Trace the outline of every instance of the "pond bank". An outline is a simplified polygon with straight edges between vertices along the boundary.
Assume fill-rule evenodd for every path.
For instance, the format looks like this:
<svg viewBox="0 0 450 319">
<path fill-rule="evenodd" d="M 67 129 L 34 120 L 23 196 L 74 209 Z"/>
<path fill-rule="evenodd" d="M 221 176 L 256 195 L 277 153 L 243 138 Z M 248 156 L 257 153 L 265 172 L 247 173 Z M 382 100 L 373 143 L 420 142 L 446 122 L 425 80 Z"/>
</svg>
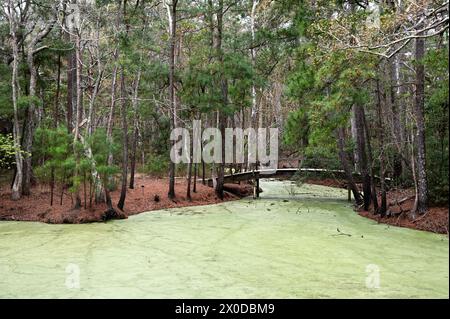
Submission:
<svg viewBox="0 0 450 319">
<path fill-rule="evenodd" d="M 167 198 L 168 184 L 168 179 L 150 177 L 139 174 L 136 178 L 135 189 L 128 189 L 125 207 L 123 212 L 116 207 L 117 219 L 125 219 L 129 216 L 144 212 L 170 208 L 209 205 L 239 199 L 253 194 L 252 186 L 247 184 L 225 184 L 225 200 L 221 201 L 216 196 L 213 188 L 201 184 L 201 180 L 197 180 L 197 193 L 191 192 L 192 200 L 187 200 L 186 195 L 186 181 L 182 178 L 176 179 L 176 190 L 177 198 L 173 201 Z M 13 221 L 36 221 L 53 224 L 76 224 L 98 222 L 105 222 L 106 204 L 97 204 L 90 208 L 88 199 L 86 209 L 72 210 L 73 202 L 70 193 L 64 192 L 62 199 L 62 205 L 60 205 L 61 194 L 60 189 L 56 191 L 54 205 L 50 207 L 50 191 L 47 185 L 33 187 L 32 195 L 23 197 L 20 201 L 11 201 L 9 185 L 4 185 L 0 190 L 0 220 Z M 381 218 L 371 212 L 360 210 L 359 214 L 363 217 L 375 220 L 379 223 L 427 231 L 444 234 L 448 234 L 449 207 L 430 207 L 428 213 L 413 220 L 407 213 L 412 206 L 414 200 L 411 195 L 412 189 L 399 189 L 388 192 L 389 211 L 394 214 Z M 342 180 L 327 178 L 321 179 L 307 179 L 304 183 L 332 187 L 340 190 L 345 189 L 346 182 Z M 117 203 L 121 192 L 112 190 L 111 194 L 113 203 Z M 406 196 L 408 200 L 399 205 L 394 204 Z M 399 215 L 399 210 L 406 212 Z"/>
<path fill-rule="evenodd" d="M 50 190 L 48 185 L 40 185 L 33 187 L 31 196 L 25 196 L 19 201 L 11 201 L 9 185 L 3 185 L 0 191 L 0 220 L 19 221 L 36 221 L 54 224 L 76 224 L 98 222 L 104 222 L 107 206 L 103 203 L 89 205 L 89 195 L 86 200 L 86 207 L 78 210 L 73 210 L 73 200 L 71 195 L 66 189 L 63 193 L 61 206 L 61 191 L 58 187 L 55 191 L 53 206 L 50 205 Z M 216 197 L 213 189 L 202 184 L 200 179 L 197 184 L 197 192 L 191 192 L 191 200 L 186 199 L 186 179 L 177 179 L 175 186 L 177 196 L 175 200 L 168 199 L 168 180 L 140 175 L 136 177 L 134 189 L 128 189 L 123 213 L 115 206 L 116 211 L 119 212 L 119 218 L 123 218 L 143 212 L 169 208 L 205 205 L 223 202 Z M 120 195 L 120 190 L 111 191 L 112 203 L 116 204 Z M 226 192 L 225 201 L 240 199 L 238 197 Z M 81 203 L 84 207 L 84 198 Z"/>
</svg>

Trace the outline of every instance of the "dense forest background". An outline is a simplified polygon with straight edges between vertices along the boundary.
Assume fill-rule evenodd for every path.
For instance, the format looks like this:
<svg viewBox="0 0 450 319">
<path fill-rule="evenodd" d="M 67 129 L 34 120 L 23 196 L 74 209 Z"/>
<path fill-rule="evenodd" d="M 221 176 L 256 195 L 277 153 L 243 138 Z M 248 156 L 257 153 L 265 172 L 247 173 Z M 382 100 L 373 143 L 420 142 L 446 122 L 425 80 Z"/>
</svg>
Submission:
<svg viewBox="0 0 450 319">
<path fill-rule="evenodd" d="M 123 209 L 128 188 L 134 188 L 135 171 L 169 177 L 168 196 L 175 199 L 174 176 L 212 175 L 218 176 L 216 190 L 219 197 L 223 197 L 223 177 L 226 165 L 176 165 L 170 162 L 170 129 L 177 126 L 190 127 L 193 119 L 201 119 L 204 127 L 279 127 L 281 139 L 280 150 L 282 156 L 299 158 L 303 167 L 343 169 L 357 203 L 385 215 L 387 186 L 384 181 L 389 177 L 397 187 L 414 187 L 416 195 L 412 215 L 426 213 L 428 205 L 448 203 L 449 109 L 448 86 L 448 1 L 408 0 L 350 1 L 292 0 L 162 0 L 0 0 L 0 169 L 11 184 L 11 197 L 17 200 L 33 191 L 32 186 L 37 183 L 48 184 L 51 189 L 51 201 L 56 203 L 56 190 L 69 184 L 76 209 L 87 196 L 107 203 L 110 209 L 115 209 L 108 192 L 120 187 L 122 193 L 116 207 Z M 360 172 L 363 177 L 362 188 L 352 178 L 352 171 Z M 235 170 L 249 169 L 245 164 L 234 165 Z"/>
</svg>

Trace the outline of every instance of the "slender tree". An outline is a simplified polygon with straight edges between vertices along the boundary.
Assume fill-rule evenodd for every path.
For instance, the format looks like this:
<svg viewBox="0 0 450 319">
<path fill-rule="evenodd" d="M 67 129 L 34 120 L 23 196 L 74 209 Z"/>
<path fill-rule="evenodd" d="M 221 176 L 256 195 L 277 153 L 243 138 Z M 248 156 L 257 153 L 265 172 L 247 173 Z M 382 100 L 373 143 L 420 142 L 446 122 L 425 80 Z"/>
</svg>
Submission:
<svg viewBox="0 0 450 319">
<path fill-rule="evenodd" d="M 21 9 L 17 8 L 13 0 L 8 0 L 6 10 L 6 14 L 9 24 L 9 31 L 11 39 L 10 41 L 12 49 L 12 75 L 11 80 L 13 111 L 13 134 L 15 154 L 15 159 L 16 167 L 13 184 L 12 185 L 12 191 L 11 195 L 13 200 L 17 200 L 21 198 L 22 194 L 23 168 L 23 155 L 20 149 L 21 133 L 19 118 L 18 101 L 20 97 L 20 87 L 18 82 L 19 56 L 19 42 L 17 34 L 18 30 L 19 18 L 16 11 Z"/>
<path fill-rule="evenodd" d="M 166 0 L 164 3 L 166 7 L 168 16 L 169 24 L 170 43 L 169 54 L 169 92 L 170 114 L 170 130 L 174 129 L 176 126 L 176 106 L 175 83 L 175 52 L 176 38 L 177 16 L 177 10 L 178 0 L 174 0 L 170 3 Z M 170 161 L 169 166 L 169 187 L 168 196 L 171 200 L 175 198 L 175 163 L 172 161 Z M 173 145 L 175 141 L 171 141 L 171 148 Z"/>
<path fill-rule="evenodd" d="M 418 201 L 416 206 L 418 214 L 423 214 L 427 211 L 428 191 L 426 165 L 425 127 L 424 108 L 424 99 L 425 75 L 423 61 L 422 61 L 425 51 L 425 39 L 418 37 L 415 41 L 415 58 L 416 62 L 415 71 L 416 75 L 415 92 L 415 97 L 414 101 L 417 130 L 417 173 L 418 195 L 417 199 Z"/>
</svg>

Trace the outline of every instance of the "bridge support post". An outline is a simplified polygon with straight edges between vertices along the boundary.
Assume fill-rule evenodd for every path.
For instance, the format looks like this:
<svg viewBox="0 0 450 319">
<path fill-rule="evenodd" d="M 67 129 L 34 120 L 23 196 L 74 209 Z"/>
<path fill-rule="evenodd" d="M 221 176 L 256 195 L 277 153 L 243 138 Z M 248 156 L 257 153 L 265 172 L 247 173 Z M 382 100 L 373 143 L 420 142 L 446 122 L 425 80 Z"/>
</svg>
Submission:
<svg viewBox="0 0 450 319">
<path fill-rule="evenodd" d="M 259 173 L 257 173 L 256 176 L 256 198 L 259 198 L 260 194 L 259 179 Z"/>
<path fill-rule="evenodd" d="M 260 191 L 259 190 L 259 172 L 252 171 L 253 189 L 253 199 L 255 199 L 259 198 Z"/>
<path fill-rule="evenodd" d="M 256 181 L 255 179 L 256 191 L 256 198 L 259 198 L 259 172 L 256 172 L 255 177 Z M 258 160 L 256 163 L 256 170 L 259 170 L 260 168 L 260 163 Z"/>
<path fill-rule="evenodd" d="M 256 175 L 254 170 L 252 171 L 253 191 L 253 199 L 256 199 L 256 177 L 255 177 Z"/>
</svg>

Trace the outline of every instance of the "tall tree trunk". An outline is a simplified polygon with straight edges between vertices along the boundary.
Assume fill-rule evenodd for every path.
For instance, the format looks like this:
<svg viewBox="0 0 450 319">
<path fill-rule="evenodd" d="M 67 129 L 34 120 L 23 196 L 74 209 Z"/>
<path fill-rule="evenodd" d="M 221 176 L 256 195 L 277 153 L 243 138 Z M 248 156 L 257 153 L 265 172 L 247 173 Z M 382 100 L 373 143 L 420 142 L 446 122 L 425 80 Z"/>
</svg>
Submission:
<svg viewBox="0 0 450 319">
<path fill-rule="evenodd" d="M 138 131 L 136 127 L 134 127 L 133 130 L 133 138 L 131 147 L 130 164 L 130 178 L 129 187 L 130 189 L 134 189 L 135 179 L 136 161 L 137 145 L 138 135 Z"/>
<path fill-rule="evenodd" d="M 345 150 L 345 133 L 344 128 L 341 127 L 337 129 L 337 141 L 340 161 L 345 174 L 347 179 L 348 186 L 352 192 L 355 199 L 356 205 L 361 205 L 363 202 L 363 200 L 356 184 L 354 181 L 351 168 L 348 161 L 348 156 Z"/>
<path fill-rule="evenodd" d="M 227 106 L 228 102 L 228 84 L 224 74 L 223 73 L 223 58 L 222 43 L 223 21 L 223 0 L 219 0 L 219 6 L 217 12 L 217 28 L 216 51 L 218 59 L 220 65 L 222 65 L 220 75 L 220 83 L 222 99 L 222 104 L 221 109 L 218 110 L 219 129 L 221 133 L 221 138 L 222 142 L 221 149 L 221 162 L 219 166 L 218 173 L 217 183 L 215 191 L 219 199 L 223 200 L 224 196 L 224 192 L 223 188 L 224 180 L 225 154 L 225 133 L 226 119 L 225 110 Z"/>
<path fill-rule="evenodd" d="M 86 128 L 88 136 L 90 136 L 93 134 L 95 125 L 94 126 L 95 116 L 95 102 L 100 89 L 100 85 L 102 80 L 103 72 L 100 59 L 98 59 L 97 62 L 98 68 L 98 72 L 94 85 L 92 89 L 89 105 L 87 120 L 87 128 Z"/>
<path fill-rule="evenodd" d="M 130 181 L 129 188 L 132 189 L 134 188 L 135 171 L 136 163 L 137 144 L 138 136 L 138 95 L 140 78 L 141 74 L 141 70 L 139 69 L 136 80 L 135 80 L 133 100 L 133 138 L 131 154 L 130 163 Z"/>
<path fill-rule="evenodd" d="M 81 72 L 81 65 L 82 67 L 81 58 L 81 50 L 80 35 L 78 34 L 79 30 L 77 30 L 77 34 L 75 40 L 76 74 L 76 116 L 74 126 L 74 131 L 73 148 L 76 165 L 73 178 L 74 183 L 78 183 L 77 179 L 79 178 L 80 155 L 76 145 L 78 141 L 79 129 L 82 111 L 82 107 Z M 74 209 L 78 209 L 81 208 L 81 200 L 79 186 L 75 186 L 75 198 Z"/>
<path fill-rule="evenodd" d="M 241 129 L 244 131 L 246 127 L 245 124 L 246 124 L 245 121 L 246 117 L 245 116 L 246 112 L 246 108 L 242 107 L 241 110 Z M 243 162 L 240 166 L 240 171 L 243 172 L 244 170 L 247 171 L 249 166 L 248 163 L 248 156 L 244 156 L 244 164 Z M 244 155 L 245 153 L 245 145 L 244 147 Z M 249 148 L 247 144 L 247 146 L 247 151 Z"/>
<path fill-rule="evenodd" d="M 414 156 L 414 146 L 415 142 L 414 131 L 412 127 L 411 129 L 410 143 L 411 153 L 411 159 L 412 175 L 414 184 L 415 192 L 415 199 L 413 207 L 411 211 L 412 218 L 415 219 L 416 215 L 419 198 L 418 184 L 416 170 L 416 163 L 415 165 L 416 160 Z"/>
<path fill-rule="evenodd" d="M 128 161 L 128 134 L 127 111 L 127 97 L 125 85 L 125 76 L 124 67 L 122 64 L 121 69 L 121 108 L 122 118 L 123 140 L 122 175 L 121 191 L 119 200 L 117 205 L 119 209 L 123 210 L 125 202 L 127 190 L 127 183 Z M 127 7 L 127 0 L 124 0 L 123 7 L 123 20 L 125 21 L 126 29 L 126 35 L 128 35 L 129 29 L 129 24 L 128 24 L 126 11 Z"/>
<path fill-rule="evenodd" d="M 190 141 L 190 145 L 189 146 L 190 150 L 189 154 L 190 154 L 188 166 L 187 186 L 187 190 L 186 195 L 187 198 L 190 202 L 192 200 L 191 193 L 191 189 L 192 173 L 193 151 L 193 141 Z"/>
<path fill-rule="evenodd" d="M 111 96 L 110 109 L 108 118 L 106 134 L 107 136 L 107 141 L 110 146 L 110 149 L 108 155 L 108 165 L 113 165 L 113 156 L 111 146 L 113 142 L 112 133 L 113 124 L 114 116 L 116 101 L 116 95 L 117 77 L 118 65 L 117 67 L 119 53 L 119 49 L 117 47 L 114 52 L 113 58 L 114 64 L 112 75 L 111 84 Z"/>
<path fill-rule="evenodd" d="M 173 130 L 176 125 L 176 99 L 174 82 L 175 60 L 176 29 L 177 10 L 177 6 L 178 0 L 172 0 L 171 6 L 166 3 L 166 7 L 168 12 L 169 21 L 170 43 L 169 70 L 169 89 L 170 111 L 170 129 Z M 175 163 L 172 161 L 170 161 L 169 166 L 169 187 L 168 196 L 171 200 L 175 198 Z M 171 148 L 176 141 L 170 141 Z"/>
<path fill-rule="evenodd" d="M 107 125 L 107 141 L 110 146 L 113 142 L 112 135 L 113 122 L 116 103 L 117 79 L 118 66 L 119 52 L 119 43 L 116 43 L 116 47 L 113 54 L 113 63 L 114 65 L 111 78 L 111 93 L 110 110 Z M 122 13 L 121 10 L 122 0 L 118 0 L 118 4 L 116 20 L 116 29 L 118 30 L 120 26 Z M 113 156 L 111 146 L 108 156 L 108 165 L 113 165 Z M 118 39 L 115 41 L 119 41 Z"/>
<path fill-rule="evenodd" d="M 95 104 L 96 98 L 99 92 L 102 79 L 103 75 L 103 67 L 102 69 L 100 58 L 97 58 L 97 62 L 98 72 L 95 82 L 91 90 L 91 93 L 87 118 L 86 135 L 89 137 L 93 135 L 95 128 Z M 91 180 L 90 185 L 90 197 L 92 197 L 92 193 L 91 189 L 93 185 L 95 192 L 96 203 L 105 201 L 103 196 L 104 192 L 104 184 L 96 171 L 94 163 L 92 166 L 93 171 Z M 83 143 L 85 149 L 85 153 L 91 154 L 92 153 L 89 146 L 87 144 Z M 98 35 L 97 37 L 97 46 L 98 44 Z M 90 202 L 92 202 L 92 198 L 90 198 Z M 92 70 L 92 74 L 94 73 Z M 89 151 L 86 150 L 89 149 Z"/>
<path fill-rule="evenodd" d="M 119 51 L 119 45 L 120 44 L 116 43 L 116 47 L 113 54 L 113 69 L 111 77 L 111 96 L 110 107 L 107 124 L 106 133 L 106 138 L 109 148 L 107 162 L 109 166 L 113 165 L 113 161 L 112 146 L 113 142 L 112 133 L 114 116 L 116 104 L 117 78 L 118 67 Z M 108 181 L 105 181 L 104 183 L 106 187 L 104 187 L 105 196 L 105 200 L 109 211 L 113 211 L 112 203 L 108 187 Z M 120 0 L 118 2 L 117 14 L 116 19 L 116 29 L 119 29 L 121 20 L 121 7 L 122 1 Z"/>
<path fill-rule="evenodd" d="M 409 135 L 407 122 L 408 114 L 408 99 L 402 99 L 399 103 L 400 123 L 400 131 L 402 139 L 401 151 L 398 153 L 402 153 L 402 162 L 401 160 L 402 170 L 401 181 L 405 181 L 409 179 L 409 172 L 411 167 L 410 162 L 411 155 L 410 154 L 410 148 L 407 144 L 407 140 L 409 140 Z M 408 93 L 408 88 L 399 84 L 406 82 L 412 82 L 410 74 L 404 74 L 404 72 L 400 72 L 400 66 L 402 62 L 402 56 L 398 56 L 398 66 L 399 72 L 398 85 L 400 85 L 398 92 L 399 96 L 404 96 Z"/>
<path fill-rule="evenodd" d="M 360 172 L 363 182 L 363 189 L 364 209 L 368 211 L 370 206 L 371 200 L 371 187 L 369 171 L 368 172 L 367 157 L 365 144 L 364 121 L 364 111 L 361 105 L 355 105 L 354 109 L 355 115 L 355 120 L 357 135 L 356 147 L 357 147 L 358 156 Z"/>
<path fill-rule="evenodd" d="M 202 184 L 205 185 L 206 185 L 206 165 L 204 161 L 203 157 L 203 155 L 201 159 L 202 171 Z M 203 153 L 203 141 L 201 144 L 201 150 Z"/>
<path fill-rule="evenodd" d="M 57 128 L 59 124 L 59 107 L 60 103 L 59 98 L 60 100 L 61 76 L 61 55 L 62 54 L 58 53 L 58 59 L 57 66 L 58 64 L 57 73 L 57 79 L 55 97 L 55 102 L 53 116 L 53 128 Z"/>
<path fill-rule="evenodd" d="M 197 185 L 198 169 L 198 164 L 196 163 L 194 163 L 194 173 L 193 188 L 193 192 L 196 193 L 197 191 Z"/>
<path fill-rule="evenodd" d="M 392 128 L 394 140 L 396 146 L 398 150 L 398 152 L 394 154 L 393 163 L 393 179 L 398 180 L 402 174 L 402 158 L 401 154 L 403 147 L 403 141 L 400 118 L 400 113 L 396 96 L 396 88 L 399 83 L 398 76 L 398 65 L 397 61 L 398 57 L 396 56 L 387 61 L 388 72 L 389 76 L 389 88 L 390 104 L 392 112 Z"/>
<path fill-rule="evenodd" d="M 353 141 L 356 143 L 357 139 L 357 134 L 356 119 L 355 112 L 354 110 L 355 106 L 353 106 L 353 112 L 351 112 L 350 117 L 350 122 L 351 128 L 350 126 L 351 132 L 350 130 Z M 356 148 L 353 149 L 353 154 L 352 161 L 354 168 L 355 171 L 360 171 L 359 162 L 358 152 Z"/>
<path fill-rule="evenodd" d="M 255 28 L 256 8 L 258 4 L 259 0 L 252 0 L 252 7 L 250 17 L 251 42 L 250 56 L 251 60 L 251 64 L 253 69 L 255 68 L 255 59 L 256 59 L 254 47 L 255 43 Z M 251 110 L 250 123 L 250 128 L 256 128 L 258 126 L 257 123 L 258 107 L 256 99 L 256 90 L 255 83 L 256 82 L 252 81 L 251 92 Z M 251 154 L 251 148 L 248 148 L 248 159 L 250 159 L 256 154 Z M 251 169 L 252 162 L 248 161 L 248 165 L 247 169 Z"/>
<path fill-rule="evenodd" d="M 60 87 L 61 81 L 61 55 L 62 54 L 58 53 L 58 58 L 57 79 L 57 85 L 56 89 L 54 106 L 53 119 L 53 126 L 56 130 L 58 126 L 59 110 Z M 51 195 L 50 204 L 52 207 L 54 199 L 55 176 L 55 169 L 53 166 L 51 169 L 50 185 L 51 191 L 50 190 Z"/>
<path fill-rule="evenodd" d="M 365 135 L 367 142 L 367 150 L 369 169 L 371 188 L 371 192 L 373 207 L 374 212 L 377 212 L 379 207 L 378 206 L 377 192 L 376 189 L 374 173 L 373 167 L 374 165 L 372 149 L 371 144 L 369 131 L 367 121 L 365 116 L 363 117 L 364 123 Z"/>
<path fill-rule="evenodd" d="M 425 77 L 423 61 L 422 61 L 425 51 L 425 40 L 422 38 L 417 38 L 415 43 L 416 77 L 415 107 L 415 111 L 417 126 L 417 172 L 418 194 L 417 212 L 420 214 L 424 214 L 427 210 L 428 196 L 428 191 L 426 167 L 426 158 L 425 135 L 424 101 L 424 81 Z"/>
<path fill-rule="evenodd" d="M 13 2 L 9 0 L 8 4 L 10 12 L 9 19 L 11 40 L 13 57 L 12 66 L 12 75 L 11 79 L 12 95 L 13 107 L 14 111 L 13 118 L 13 136 L 15 151 L 16 172 L 12 186 L 12 191 L 11 196 L 13 200 L 17 200 L 21 198 L 22 192 L 23 166 L 23 157 L 20 149 L 21 141 L 21 136 L 19 120 L 18 100 L 20 96 L 20 92 L 18 80 L 18 74 L 19 52 L 18 41 L 16 32 L 17 30 L 17 22 Z"/>
<path fill-rule="evenodd" d="M 66 110 L 67 128 L 69 133 L 72 133 L 73 127 L 73 111 L 76 104 L 76 70 L 75 72 L 76 64 L 75 53 L 70 53 L 68 57 L 67 78 L 67 106 Z"/>
<path fill-rule="evenodd" d="M 380 93 L 380 88 L 379 81 L 378 79 L 376 83 L 377 89 L 377 100 L 378 122 L 378 136 L 380 147 L 380 177 L 381 199 L 381 205 L 377 211 L 384 217 L 386 213 L 387 207 L 386 189 L 385 178 L 385 170 L 384 137 L 384 131 L 382 117 L 382 109 Z"/>
<path fill-rule="evenodd" d="M 23 149 L 27 154 L 23 162 L 23 169 L 22 192 L 23 195 L 30 195 L 31 182 L 32 168 L 32 155 L 32 147 L 36 121 L 35 117 L 36 109 L 35 101 L 36 97 L 36 91 L 37 71 L 34 62 L 34 56 L 33 52 L 34 48 L 34 40 L 27 49 L 27 63 L 29 71 L 30 78 L 29 79 L 29 93 L 30 101 L 27 112 L 27 116 L 25 128 L 25 132 L 23 142 Z"/>
<path fill-rule="evenodd" d="M 123 146 L 122 169 L 122 176 L 121 191 L 119 200 L 117 205 L 119 209 L 123 210 L 125 202 L 127 189 L 127 179 L 128 157 L 128 137 L 127 114 L 126 98 L 125 85 L 125 78 L 124 69 L 122 65 L 121 72 L 121 97 L 122 101 L 121 106 L 122 119 L 123 139 Z"/>
</svg>

